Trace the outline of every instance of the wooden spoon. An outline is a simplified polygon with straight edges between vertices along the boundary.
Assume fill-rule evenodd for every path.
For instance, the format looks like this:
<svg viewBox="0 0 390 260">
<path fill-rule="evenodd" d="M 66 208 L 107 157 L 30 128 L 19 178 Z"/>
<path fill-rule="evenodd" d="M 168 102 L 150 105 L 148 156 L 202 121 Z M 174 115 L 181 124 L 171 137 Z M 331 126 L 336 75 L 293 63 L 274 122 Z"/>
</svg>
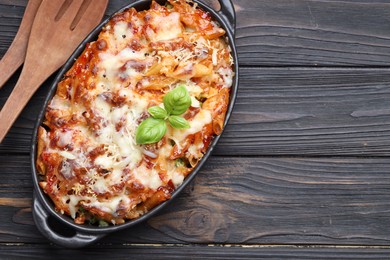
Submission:
<svg viewBox="0 0 390 260">
<path fill-rule="evenodd" d="M 28 40 L 33 22 L 38 9 L 42 1 L 43 0 L 30 0 L 27 4 L 19 29 L 11 45 L 5 54 L 0 61 L 0 69 L 1 73 L 0 82 L 0 89 L 4 84 L 17 69 L 21 66 L 25 59 L 26 52 Z"/>
<path fill-rule="evenodd" d="M 9 129 L 29 100 L 42 83 L 55 71 L 63 64 L 81 41 L 101 20 L 103 16 L 109 0 L 43 0 L 36 15 L 31 31 L 28 44 L 25 62 L 19 79 L 13 91 L 0 112 L 0 143 L 1 143 Z"/>
</svg>

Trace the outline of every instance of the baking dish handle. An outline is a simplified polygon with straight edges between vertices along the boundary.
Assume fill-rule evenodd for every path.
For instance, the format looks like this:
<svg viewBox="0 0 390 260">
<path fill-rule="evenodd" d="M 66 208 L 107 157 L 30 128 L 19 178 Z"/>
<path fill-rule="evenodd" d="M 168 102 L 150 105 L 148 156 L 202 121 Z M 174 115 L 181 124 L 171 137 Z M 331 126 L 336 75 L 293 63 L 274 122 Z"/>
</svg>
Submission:
<svg viewBox="0 0 390 260">
<path fill-rule="evenodd" d="M 220 9 L 218 12 L 219 14 L 225 21 L 229 30 L 230 30 L 233 35 L 235 34 L 236 20 L 236 16 L 234 6 L 231 0 L 219 0 L 220 5 Z"/>
<path fill-rule="evenodd" d="M 48 221 L 50 216 L 39 201 L 37 197 L 34 197 L 33 204 L 33 214 L 34 220 L 39 231 L 48 239 L 54 243 L 61 246 L 69 248 L 81 248 L 93 243 L 104 236 L 100 234 L 86 234 L 76 231 L 76 234 L 74 236 L 70 237 L 63 236 L 57 233 L 49 226 Z"/>
</svg>

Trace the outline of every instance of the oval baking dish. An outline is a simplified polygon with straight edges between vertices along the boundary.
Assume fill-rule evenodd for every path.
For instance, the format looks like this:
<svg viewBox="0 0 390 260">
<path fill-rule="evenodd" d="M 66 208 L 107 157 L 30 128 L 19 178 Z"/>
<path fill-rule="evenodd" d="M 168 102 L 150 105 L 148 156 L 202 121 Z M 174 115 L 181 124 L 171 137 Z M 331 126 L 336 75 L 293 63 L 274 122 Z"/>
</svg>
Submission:
<svg viewBox="0 0 390 260">
<path fill-rule="evenodd" d="M 32 172 L 34 187 L 33 212 L 34 220 L 39 230 L 51 241 L 59 245 L 72 248 L 77 248 L 86 246 L 96 241 L 109 233 L 131 227 L 145 220 L 155 214 L 176 197 L 196 175 L 211 153 L 220 138 L 220 134 L 214 137 L 204 155 L 197 165 L 193 169 L 184 180 L 181 185 L 174 190 L 170 199 L 156 206 L 143 215 L 135 219 L 126 221 L 124 224 L 101 227 L 85 224 L 75 224 L 73 219 L 69 216 L 57 212 L 54 205 L 49 196 L 45 194 L 39 185 L 40 179 L 36 164 L 37 158 L 37 153 L 38 129 L 42 124 L 45 117 L 46 108 L 56 92 L 58 83 L 62 80 L 65 74 L 73 65 L 75 61 L 83 52 L 89 42 L 96 40 L 104 25 L 116 14 L 122 12 L 127 9 L 133 7 L 138 11 L 149 9 L 151 2 L 142 0 L 130 4 L 120 9 L 112 16 L 105 20 L 91 32 L 75 51 L 58 73 L 48 93 L 45 101 L 42 107 L 34 129 L 31 154 Z M 234 42 L 235 20 L 235 14 L 233 5 L 230 0 L 219 0 L 220 6 L 220 10 L 216 11 L 198 0 L 193 0 L 201 9 L 209 13 L 214 21 L 217 21 L 221 27 L 226 31 L 227 42 L 230 47 L 233 60 L 233 69 L 235 73 L 230 91 L 229 104 L 226 113 L 224 124 L 225 127 L 230 117 L 236 96 L 238 85 L 238 61 L 236 49 Z M 54 230 L 50 223 L 50 218 L 54 218 L 66 227 L 74 231 L 74 234 L 70 237 L 62 235 Z M 161 5 L 165 4 L 165 0 L 155 1 Z"/>
</svg>

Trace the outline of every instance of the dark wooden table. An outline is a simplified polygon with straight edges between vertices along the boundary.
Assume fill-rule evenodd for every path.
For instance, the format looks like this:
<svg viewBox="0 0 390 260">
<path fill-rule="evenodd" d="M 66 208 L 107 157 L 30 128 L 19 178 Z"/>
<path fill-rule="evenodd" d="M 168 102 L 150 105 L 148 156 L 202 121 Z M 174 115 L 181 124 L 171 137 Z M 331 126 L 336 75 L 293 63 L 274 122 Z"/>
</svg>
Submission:
<svg viewBox="0 0 390 260">
<path fill-rule="evenodd" d="M 139 226 L 109 235 L 94 246 L 80 250 L 68 250 L 51 244 L 36 230 L 31 213 L 32 187 L 29 153 L 33 125 L 51 79 L 37 92 L 0 146 L 0 258 L 57 258 L 71 259 L 83 255 L 95 259 L 139 258 L 146 259 L 167 258 L 218 259 L 235 258 L 362 259 L 390 257 L 390 0 L 233 0 L 237 11 L 237 43 L 240 61 L 240 86 L 235 110 L 224 134 L 213 155 L 190 186 L 162 212 Z M 6 52 L 19 26 L 27 0 L 0 0 L 0 57 Z M 17 72 L 0 91 L 0 107 L 4 103 L 19 76 Z M 111 0 L 106 13 L 110 14 L 128 1 Z"/>
</svg>

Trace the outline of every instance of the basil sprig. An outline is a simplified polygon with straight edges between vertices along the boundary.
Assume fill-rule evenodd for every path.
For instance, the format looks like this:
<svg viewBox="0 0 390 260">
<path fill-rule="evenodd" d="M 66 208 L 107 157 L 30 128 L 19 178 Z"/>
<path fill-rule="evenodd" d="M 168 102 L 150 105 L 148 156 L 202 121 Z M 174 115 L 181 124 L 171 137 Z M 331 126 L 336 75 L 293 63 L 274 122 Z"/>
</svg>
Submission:
<svg viewBox="0 0 390 260">
<path fill-rule="evenodd" d="M 190 126 L 187 120 L 180 116 L 185 113 L 191 104 L 191 98 L 185 86 L 181 85 L 169 92 L 164 96 L 163 100 L 164 108 L 157 106 L 150 107 L 148 111 L 151 116 L 143 121 L 138 127 L 136 131 L 136 140 L 137 144 L 148 144 L 155 143 L 161 140 L 165 134 L 167 130 L 167 121 L 173 128 L 180 129 L 185 129 L 190 127 Z"/>
</svg>

